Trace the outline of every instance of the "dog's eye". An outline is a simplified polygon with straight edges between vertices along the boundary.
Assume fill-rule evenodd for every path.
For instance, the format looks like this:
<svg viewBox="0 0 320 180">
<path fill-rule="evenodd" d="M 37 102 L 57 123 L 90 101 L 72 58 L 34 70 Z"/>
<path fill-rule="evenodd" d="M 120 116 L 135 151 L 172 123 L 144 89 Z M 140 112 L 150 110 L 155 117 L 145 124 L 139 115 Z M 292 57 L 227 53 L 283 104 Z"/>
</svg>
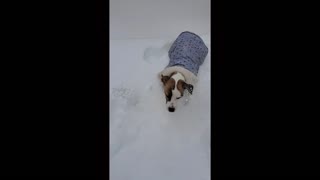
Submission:
<svg viewBox="0 0 320 180">
<path fill-rule="evenodd" d="M 180 99 L 182 97 L 178 97 L 175 99 Z"/>
</svg>

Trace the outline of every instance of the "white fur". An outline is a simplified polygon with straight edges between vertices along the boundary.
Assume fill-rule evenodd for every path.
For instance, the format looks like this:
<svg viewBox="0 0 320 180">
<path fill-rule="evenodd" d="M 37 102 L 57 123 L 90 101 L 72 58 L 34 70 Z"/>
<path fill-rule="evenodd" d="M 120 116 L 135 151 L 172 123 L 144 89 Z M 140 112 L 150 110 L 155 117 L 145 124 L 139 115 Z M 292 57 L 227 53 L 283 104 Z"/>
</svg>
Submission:
<svg viewBox="0 0 320 180">
<path fill-rule="evenodd" d="M 167 102 L 167 106 L 170 107 L 171 107 L 175 108 L 177 104 L 177 100 L 179 100 L 175 98 L 181 97 L 181 93 L 177 88 L 178 81 L 181 80 L 185 81 L 185 79 L 182 74 L 178 72 L 178 73 L 173 75 L 171 78 L 173 78 L 175 81 L 175 87 L 173 91 L 172 89 L 172 96 L 170 102 Z"/>
<path fill-rule="evenodd" d="M 173 91 L 172 90 L 172 95 L 177 98 L 178 97 L 182 96 L 181 95 L 180 91 L 177 89 L 177 85 L 179 80 L 181 80 L 185 81 L 185 79 L 182 74 L 178 72 L 178 73 L 173 75 L 172 77 L 175 81 L 175 87 Z"/>
</svg>

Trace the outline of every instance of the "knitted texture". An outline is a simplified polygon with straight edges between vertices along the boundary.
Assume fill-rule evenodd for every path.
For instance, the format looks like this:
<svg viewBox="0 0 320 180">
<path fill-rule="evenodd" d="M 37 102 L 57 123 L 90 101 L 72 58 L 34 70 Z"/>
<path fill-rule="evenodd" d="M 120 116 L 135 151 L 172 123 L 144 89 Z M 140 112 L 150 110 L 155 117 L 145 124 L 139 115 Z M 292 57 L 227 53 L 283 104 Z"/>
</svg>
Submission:
<svg viewBox="0 0 320 180">
<path fill-rule="evenodd" d="M 177 38 L 172 45 L 169 51 L 169 59 L 170 59 L 168 67 L 176 66 L 180 66 L 190 71 L 196 76 L 197 76 L 199 69 L 200 65 L 203 64 L 204 61 L 208 53 L 208 49 L 207 47 L 201 38 L 197 35 L 193 33 L 186 31 L 187 32 L 182 32 Z"/>
</svg>

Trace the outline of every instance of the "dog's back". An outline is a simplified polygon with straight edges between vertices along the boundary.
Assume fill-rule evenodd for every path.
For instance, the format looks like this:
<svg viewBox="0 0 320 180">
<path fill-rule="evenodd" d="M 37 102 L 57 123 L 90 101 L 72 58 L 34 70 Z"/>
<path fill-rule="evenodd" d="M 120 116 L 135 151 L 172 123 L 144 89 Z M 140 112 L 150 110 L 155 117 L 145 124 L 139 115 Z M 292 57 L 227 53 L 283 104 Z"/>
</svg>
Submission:
<svg viewBox="0 0 320 180">
<path fill-rule="evenodd" d="M 200 66 L 204 61 L 208 53 L 208 49 L 207 47 L 201 38 L 197 35 L 193 33 L 187 31 L 181 33 L 172 45 L 169 51 L 169 57 L 170 59 L 168 67 L 176 66 L 180 66 L 190 71 L 195 75 L 197 75 Z"/>
</svg>

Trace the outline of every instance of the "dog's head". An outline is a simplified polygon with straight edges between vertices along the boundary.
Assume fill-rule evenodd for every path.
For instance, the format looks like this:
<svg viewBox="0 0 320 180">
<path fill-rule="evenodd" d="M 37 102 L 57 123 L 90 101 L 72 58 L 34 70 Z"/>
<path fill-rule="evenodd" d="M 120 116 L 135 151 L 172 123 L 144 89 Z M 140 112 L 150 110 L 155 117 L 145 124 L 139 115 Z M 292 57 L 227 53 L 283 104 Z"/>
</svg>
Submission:
<svg viewBox="0 0 320 180">
<path fill-rule="evenodd" d="M 189 84 L 186 83 L 185 80 L 184 76 L 180 73 L 179 72 L 175 72 L 169 76 L 165 76 L 161 75 L 161 80 L 164 86 L 164 92 L 169 113 L 170 112 L 174 112 L 177 105 L 177 101 L 183 96 L 185 90 L 188 90 L 190 94 L 192 94 L 193 86 Z"/>
</svg>

